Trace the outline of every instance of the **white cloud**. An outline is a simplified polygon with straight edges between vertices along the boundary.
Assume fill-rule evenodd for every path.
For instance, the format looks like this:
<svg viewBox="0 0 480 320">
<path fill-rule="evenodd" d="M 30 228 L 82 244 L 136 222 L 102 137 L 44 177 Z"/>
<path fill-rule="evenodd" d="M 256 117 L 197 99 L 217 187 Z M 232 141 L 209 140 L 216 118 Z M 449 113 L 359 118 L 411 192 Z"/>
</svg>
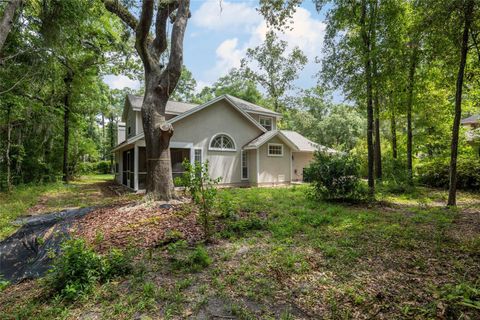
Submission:
<svg viewBox="0 0 480 320">
<path fill-rule="evenodd" d="M 140 82 L 137 80 L 133 80 L 123 75 L 115 75 L 111 74 L 113 75 L 107 75 L 103 77 L 103 81 L 112 89 L 122 89 L 126 87 L 133 88 L 131 89 L 136 89 L 140 88 Z"/>
<path fill-rule="evenodd" d="M 218 0 L 219 1 L 206 1 L 201 5 L 199 9 L 194 12 L 192 16 L 192 23 L 199 27 L 205 28 L 211 30 L 222 31 L 228 28 L 229 30 L 236 29 L 240 29 L 247 31 L 252 27 L 257 25 L 262 19 L 254 7 L 252 7 L 245 3 L 236 3 Z"/>
<path fill-rule="evenodd" d="M 320 20 L 315 19 L 309 11 L 303 8 L 298 8 L 292 19 L 292 28 L 279 35 L 279 37 L 287 42 L 289 51 L 298 46 L 302 50 L 309 60 L 309 64 L 306 68 L 315 68 L 314 61 L 315 57 L 321 56 L 325 32 L 326 24 Z M 255 47 L 262 43 L 265 39 L 268 29 L 264 19 L 257 20 L 256 26 L 251 28 L 251 32 L 249 38 L 242 44 L 235 38 L 225 40 L 216 48 L 216 62 L 214 67 L 207 71 L 205 82 L 213 82 L 219 77 L 226 74 L 232 68 L 240 66 L 240 61 L 245 55 L 247 49 Z"/>
</svg>

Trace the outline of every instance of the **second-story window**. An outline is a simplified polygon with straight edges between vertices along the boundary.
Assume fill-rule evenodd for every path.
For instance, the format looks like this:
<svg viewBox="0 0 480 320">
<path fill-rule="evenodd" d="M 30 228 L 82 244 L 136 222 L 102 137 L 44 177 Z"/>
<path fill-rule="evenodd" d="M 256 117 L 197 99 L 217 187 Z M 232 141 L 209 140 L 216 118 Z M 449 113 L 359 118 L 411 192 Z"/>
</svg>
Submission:
<svg viewBox="0 0 480 320">
<path fill-rule="evenodd" d="M 259 121 L 260 123 L 266 130 L 271 131 L 273 129 L 272 124 L 272 118 L 270 117 L 266 117 L 260 116 Z"/>
</svg>

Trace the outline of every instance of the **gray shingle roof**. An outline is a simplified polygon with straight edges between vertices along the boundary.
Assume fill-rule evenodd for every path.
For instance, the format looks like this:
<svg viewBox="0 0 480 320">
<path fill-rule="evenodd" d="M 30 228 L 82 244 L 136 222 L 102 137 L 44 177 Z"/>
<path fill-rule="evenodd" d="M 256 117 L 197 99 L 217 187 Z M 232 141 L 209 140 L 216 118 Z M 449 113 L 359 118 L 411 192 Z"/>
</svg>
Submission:
<svg viewBox="0 0 480 320">
<path fill-rule="evenodd" d="M 225 94 L 225 96 L 229 99 L 238 107 L 247 112 L 255 112 L 273 115 L 276 116 L 281 116 L 281 114 L 273 111 L 271 110 L 257 105 L 231 95 Z"/>
<path fill-rule="evenodd" d="M 480 114 L 476 114 L 478 115 L 473 115 L 464 119 L 461 120 L 461 124 L 475 124 L 480 122 Z"/>
<path fill-rule="evenodd" d="M 284 130 L 273 130 L 265 133 L 261 135 L 244 146 L 245 149 L 256 149 L 277 135 L 281 138 L 285 139 L 291 144 L 295 146 L 297 150 L 294 151 L 308 152 L 312 152 L 320 150 L 330 153 L 336 153 L 337 151 L 333 149 L 320 145 L 310 140 L 298 133 L 294 131 Z"/>
<path fill-rule="evenodd" d="M 166 109 L 166 113 L 175 114 L 180 114 L 188 111 L 196 107 L 197 105 L 198 104 L 194 104 L 174 101 L 168 101 L 167 104 Z M 143 100 L 143 96 L 129 95 L 126 96 L 133 108 L 140 109 L 142 108 Z"/>
</svg>

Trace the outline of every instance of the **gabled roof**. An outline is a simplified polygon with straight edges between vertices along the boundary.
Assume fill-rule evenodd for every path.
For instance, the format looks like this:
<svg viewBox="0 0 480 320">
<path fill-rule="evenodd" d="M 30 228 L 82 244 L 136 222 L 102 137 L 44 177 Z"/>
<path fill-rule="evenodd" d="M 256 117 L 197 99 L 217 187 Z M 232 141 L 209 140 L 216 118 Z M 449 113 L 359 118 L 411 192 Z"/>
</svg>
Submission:
<svg viewBox="0 0 480 320">
<path fill-rule="evenodd" d="M 281 117 L 282 115 L 269 109 L 262 107 L 239 98 L 235 97 L 231 95 L 225 94 L 225 96 L 240 108 L 247 112 L 249 112 L 261 114 L 278 117 Z"/>
<path fill-rule="evenodd" d="M 275 117 L 280 118 L 281 114 L 268 109 L 249 102 L 233 96 L 225 94 L 205 103 L 209 105 L 220 98 L 227 99 L 230 103 L 234 104 L 237 108 L 245 112 L 249 113 L 253 113 Z M 167 101 L 166 112 L 168 114 L 180 115 L 200 106 L 197 104 L 187 103 L 183 102 L 171 101 Z M 128 94 L 126 98 L 126 103 L 129 103 L 134 111 L 140 111 L 142 107 L 143 101 L 143 96 L 140 96 Z M 125 119 L 126 113 L 126 107 L 124 110 L 123 119 Z"/>
<path fill-rule="evenodd" d="M 240 106 L 236 103 L 230 99 L 228 95 L 222 95 L 218 97 L 207 102 L 192 109 L 169 120 L 170 123 L 174 123 L 189 116 L 210 106 L 219 101 L 224 100 L 226 101 L 233 107 L 238 111 L 248 120 L 255 126 L 263 132 L 268 131 L 262 126 L 254 119 Z"/>
<path fill-rule="evenodd" d="M 461 124 L 475 124 L 480 123 L 480 114 L 476 114 L 478 115 L 473 115 L 464 119 L 461 120 Z"/>
<path fill-rule="evenodd" d="M 197 104 L 173 101 L 168 101 L 166 107 L 166 113 L 171 114 L 178 115 L 186 112 L 198 106 Z M 132 107 L 133 111 L 140 111 L 142 107 L 143 103 L 143 96 L 140 96 L 128 94 L 126 100 Z M 125 108 L 124 111 L 125 113 Z"/>
<path fill-rule="evenodd" d="M 288 145 L 295 151 L 300 152 L 314 152 L 320 150 L 330 153 L 336 153 L 337 151 L 333 149 L 320 145 L 310 140 L 298 133 L 293 131 L 283 130 L 273 130 L 265 133 L 253 140 L 242 148 L 246 150 L 253 149 L 257 149 L 267 142 L 273 138 L 277 136 Z"/>
</svg>

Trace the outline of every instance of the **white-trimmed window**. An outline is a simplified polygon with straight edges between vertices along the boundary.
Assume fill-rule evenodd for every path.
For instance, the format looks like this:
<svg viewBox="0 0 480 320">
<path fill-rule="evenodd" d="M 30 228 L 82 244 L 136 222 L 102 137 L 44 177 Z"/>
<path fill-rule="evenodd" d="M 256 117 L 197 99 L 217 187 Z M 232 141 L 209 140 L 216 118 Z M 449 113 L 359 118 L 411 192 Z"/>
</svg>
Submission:
<svg viewBox="0 0 480 320">
<path fill-rule="evenodd" d="M 248 155 L 247 151 L 242 150 L 241 153 L 241 169 L 242 167 L 241 178 L 243 180 L 248 180 Z"/>
<path fill-rule="evenodd" d="M 281 144 L 272 143 L 268 144 L 268 156 L 273 156 L 282 157 L 283 155 L 283 145 Z"/>
<path fill-rule="evenodd" d="M 260 116 L 259 119 L 260 124 L 268 131 L 271 131 L 273 128 L 272 123 L 273 121 L 271 117 Z"/>
<path fill-rule="evenodd" d="M 236 147 L 233 138 L 229 135 L 225 133 L 220 133 L 218 134 L 217 134 L 212 138 L 209 146 L 209 150 L 220 151 L 236 151 Z"/>
<path fill-rule="evenodd" d="M 195 162 L 202 163 L 202 149 L 194 149 L 194 160 Z"/>
</svg>

